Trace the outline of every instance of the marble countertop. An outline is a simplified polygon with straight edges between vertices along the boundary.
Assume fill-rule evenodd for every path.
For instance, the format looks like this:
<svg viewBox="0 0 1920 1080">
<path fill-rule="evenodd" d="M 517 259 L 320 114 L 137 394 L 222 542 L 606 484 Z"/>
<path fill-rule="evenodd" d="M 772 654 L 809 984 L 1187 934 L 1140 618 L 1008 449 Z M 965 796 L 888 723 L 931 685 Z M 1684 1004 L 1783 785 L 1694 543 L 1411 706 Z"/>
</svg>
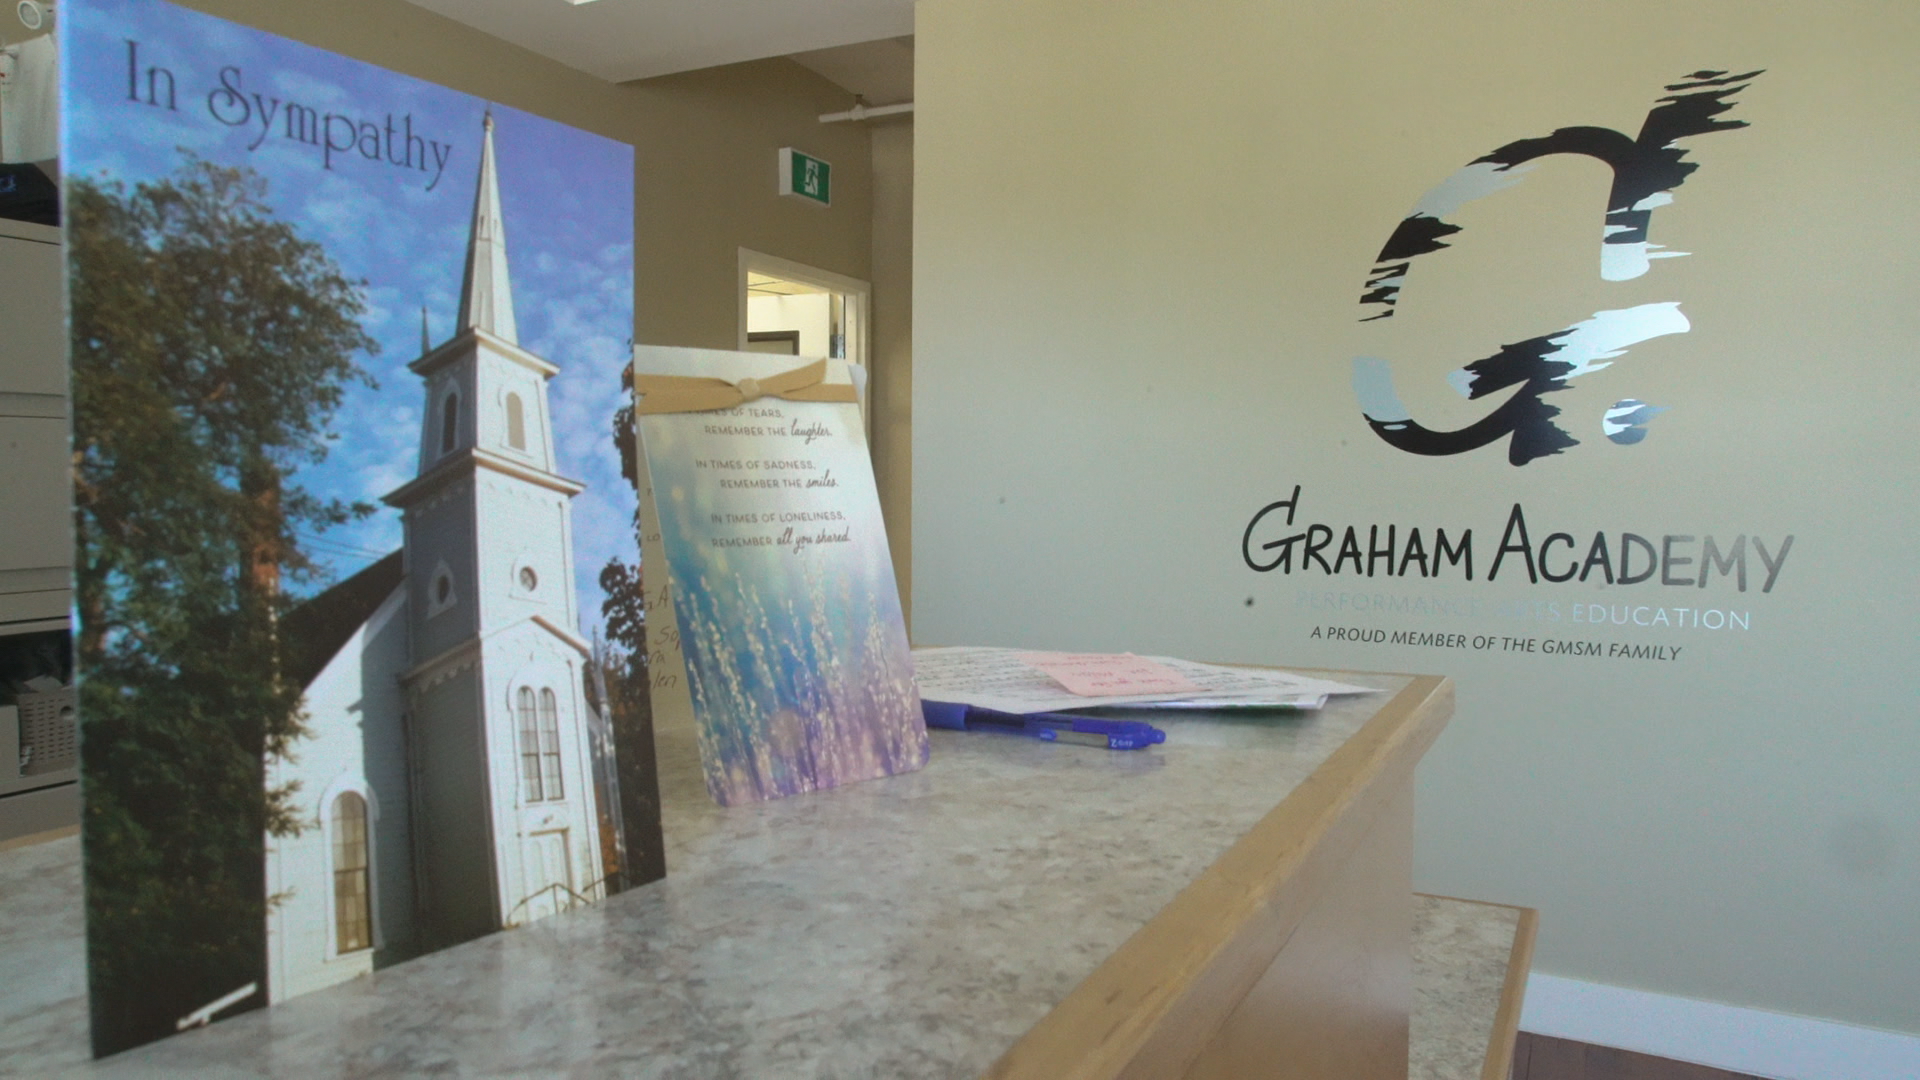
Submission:
<svg viewBox="0 0 1920 1080">
<path fill-rule="evenodd" d="M 12 1005 L 18 983 L 3 989 L 0 1034 L 0 1072 L 102 1076 L 611 1076 L 711 1080 L 723 1078 L 976 1078 L 1124 941 L 1322 763 L 1392 697 L 1391 693 L 1336 699 L 1318 714 L 1169 717 L 1165 746 L 1123 754 L 1007 737 L 933 731 L 933 761 L 923 772 L 728 810 L 707 800 L 691 731 L 662 730 L 658 742 L 668 844 L 668 878 L 580 911 L 506 931 L 99 1062 L 85 1063 L 84 1005 L 41 1002 L 30 1025 Z M 1407 677 L 1342 675 L 1346 680 L 1397 692 Z"/>
<path fill-rule="evenodd" d="M 1413 946 L 1414 999 L 1410 1019 L 1410 1080 L 1481 1080 L 1509 975 L 1517 938 L 1522 932 L 1523 908 L 1415 894 Z"/>
</svg>

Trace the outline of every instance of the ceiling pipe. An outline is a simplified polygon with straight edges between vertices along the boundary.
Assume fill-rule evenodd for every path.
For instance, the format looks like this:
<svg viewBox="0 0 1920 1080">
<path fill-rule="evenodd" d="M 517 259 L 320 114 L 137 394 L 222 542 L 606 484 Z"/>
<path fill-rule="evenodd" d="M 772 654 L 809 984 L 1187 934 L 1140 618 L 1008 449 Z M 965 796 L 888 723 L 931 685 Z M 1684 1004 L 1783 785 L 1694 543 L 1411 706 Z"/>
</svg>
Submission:
<svg viewBox="0 0 1920 1080">
<path fill-rule="evenodd" d="M 830 123 L 848 121 L 858 122 L 892 115 L 912 113 L 915 105 L 911 102 L 875 107 L 870 107 L 861 102 L 848 111 L 824 114 L 819 115 L 820 123 Z"/>
</svg>

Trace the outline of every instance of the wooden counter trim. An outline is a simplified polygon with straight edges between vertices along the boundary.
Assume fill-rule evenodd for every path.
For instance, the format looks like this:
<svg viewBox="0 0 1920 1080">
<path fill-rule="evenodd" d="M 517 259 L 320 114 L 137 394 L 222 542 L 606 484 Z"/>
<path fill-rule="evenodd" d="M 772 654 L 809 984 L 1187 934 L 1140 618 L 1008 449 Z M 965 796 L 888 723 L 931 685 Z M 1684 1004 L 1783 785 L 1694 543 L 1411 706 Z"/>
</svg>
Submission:
<svg viewBox="0 0 1920 1080">
<path fill-rule="evenodd" d="M 1483 1080 L 1510 1080 L 1525 993 L 1538 927 L 1538 910 L 1531 908 L 1520 908 L 1518 923 L 1486 1060 L 1481 1075 Z"/>
<path fill-rule="evenodd" d="M 1417 676 L 1320 767 L 1125 943 L 1007 1052 L 986 1074 L 992 1080 L 1155 1080 L 1182 1076 L 1285 946 L 1290 935 L 1349 853 L 1412 778 L 1412 770 L 1453 714 L 1454 684 L 1440 676 Z"/>
<path fill-rule="evenodd" d="M 74 824 L 12 838 L 0 841 L 0 853 L 17 848 L 35 845 L 79 834 L 80 826 Z"/>
</svg>

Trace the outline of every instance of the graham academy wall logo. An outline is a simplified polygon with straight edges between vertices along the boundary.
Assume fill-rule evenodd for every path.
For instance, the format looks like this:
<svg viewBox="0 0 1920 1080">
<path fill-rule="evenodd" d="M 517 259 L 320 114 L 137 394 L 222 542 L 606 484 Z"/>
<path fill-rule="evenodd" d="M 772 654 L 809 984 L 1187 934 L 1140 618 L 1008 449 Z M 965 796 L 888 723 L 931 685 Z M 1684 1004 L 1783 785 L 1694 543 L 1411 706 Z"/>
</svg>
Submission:
<svg viewBox="0 0 1920 1080">
<path fill-rule="evenodd" d="M 1464 204 L 1514 185 L 1537 160 L 1559 154 L 1586 155 L 1607 164 L 1613 173 L 1601 245 L 1600 271 L 1603 281 L 1626 281 L 1647 274 L 1651 260 L 1682 256 L 1648 240 L 1653 211 L 1672 202 L 1673 194 L 1698 167 L 1677 144 L 1680 139 L 1747 126 L 1745 121 L 1723 118 L 1736 104 L 1730 99 L 1760 74 L 1702 70 L 1664 88 L 1668 92 L 1648 114 L 1637 138 L 1609 128 L 1583 126 L 1558 129 L 1545 137 L 1517 140 L 1477 159 L 1429 190 L 1396 228 L 1377 257 L 1360 300 L 1364 323 L 1390 319 L 1415 260 L 1449 246 L 1443 239 L 1462 231 L 1446 219 Z M 1467 399 L 1478 399 L 1518 386 L 1512 396 L 1479 420 L 1453 431 L 1432 430 L 1414 419 L 1395 391 L 1389 360 L 1361 355 L 1352 361 L 1353 386 L 1368 424 L 1388 444 L 1410 453 L 1439 456 L 1468 452 L 1510 436 L 1508 460 L 1517 467 L 1580 443 L 1555 420 L 1562 411 L 1543 396 L 1567 388 L 1569 380 L 1604 368 L 1638 342 L 1691 329 L 1677 302 L 1659 302 L 1600 312 L 1563 330 L 1507 345 L 1448 374 L 1448 383 Z M 1618 445 L 1639 443 L 1660 407 L 1625 397 L 1594 418 L 1602 434 Z"/>
</svg>

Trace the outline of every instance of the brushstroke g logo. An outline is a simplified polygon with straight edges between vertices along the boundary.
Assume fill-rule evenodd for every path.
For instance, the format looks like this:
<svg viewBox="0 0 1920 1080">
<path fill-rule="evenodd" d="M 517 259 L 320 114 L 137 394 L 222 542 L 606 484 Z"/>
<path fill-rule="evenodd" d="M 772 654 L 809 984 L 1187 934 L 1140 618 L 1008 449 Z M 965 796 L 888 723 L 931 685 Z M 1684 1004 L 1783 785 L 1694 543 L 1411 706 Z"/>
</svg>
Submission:
<svg viewBox="0 0 1920 1080">
<path fill-rule="evenodd" d="M 1733 108 L 1731 98 L 1762 72 L 1698 71 L 1672 86 L 1648 114 L 1637 139 L 1604 127 L 1561 128 L 1546 137 L 1515 141 L 1469 164 L 1427 192 L 1380 250 L 1360 301 L 1366 322 L 1390 318 L 1414 259 L 1449 246 L 1441 239 L 1462 230 L 1444 219 L 1466 203 L 1517 183 L 1532 161 L 1557 154 L 1579 154 L 1599 159 L 1613 171 L 1601 247 L 1601 277 L 1608 281 L 1625 281 L 1646 274 L 1651 259 L 1681 256 L 1647 241 L 1653 210 L 1673 202 L 1673 193 L 1697 167 L 1674 143 L 1686 137 L 1747 126 L 1743 120 L 1715 119 Z M 1415 421 L 1396 395 L 1388 360 L 1364 356 L 1353 359 L 1353 386 L 1369 425 L 1388 444 L 1410 453 L 1439 456 L 1471 451 L 1511 434 L 1507 457 L 1517 467 L 1579 443 L 1554 421 L 1561 409 L 1542 400 L 1544 394 L 1566 389 L 1570 379 L 1604 368 L 1634 344 L 1659 336 L 1686 332 L 1691 327 L 1675 301 L 1601 312 L 1561 331 L 1509 345 L 1448 375 L 1448 382 L 1467 399 L 1478 399 L 1517 385 L 1515 394 L 1484 418 L 1455 431 L 1433 431 Z M 1601 432 L 1616 444 L 1634 444 L 1646 437 L 1645 425 L 1661 408 L 1624 398 L 1600 416 Z"/>
</svg>

